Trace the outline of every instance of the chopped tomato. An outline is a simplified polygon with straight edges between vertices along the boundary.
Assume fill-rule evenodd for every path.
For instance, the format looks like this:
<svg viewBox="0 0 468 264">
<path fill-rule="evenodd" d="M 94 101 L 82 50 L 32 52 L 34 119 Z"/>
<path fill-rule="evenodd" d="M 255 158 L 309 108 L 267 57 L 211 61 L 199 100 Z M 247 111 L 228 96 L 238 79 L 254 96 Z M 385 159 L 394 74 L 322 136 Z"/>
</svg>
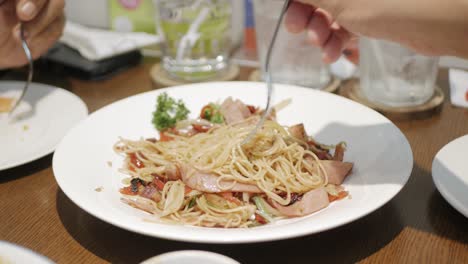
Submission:
<svg viewBox="0 0 468 264">
<path fill-rule="evenodd" d="M 234 203 L 238 205 L 241 205 L 241 201 L 235 197 L 234 197 L 232 192 L 223 192 L 219 194 L 226 200 L 230 202 Z"/>
<path fill-rule="evenodd" d="M 144 186 L 144 183 L 139 179 L 132 179 L 131 184 L 131 185 L 120 189 L 120 192 L 123 194 L 130 195 L 134 195 L 138 194 L 139 190 Z"/>
<path fill-rule="evenodd" d="M 205 105 L 201 110 L 200 114 L 200 118 L 204 119 L 208 119 L 211 117 L 206 115 L 208 114 L 207 113 L 209 113 L 209 115 L 212 115 L 213 113 L 213 109 L 211 105 L 209 104 L 207 105 Z"/>
<path fill-rule="evenodd" d="M 210 126 L 199 125 L 197 124 L 192 124 L 193 129 L 197 132 L 203 133 L 207 132 L 210 128 Z"/>
<path fill-rule="evenodd" d="M 348 196 L 348 192 L 346 191 L 343 191 L 339 192 L 337 196 L 335 196 L 328 194 L 329 201 L 331 202 L 335 201 L 340 200 Z"/>
<path fill-rule="evenodd" d="M 264 218 L 260 215 L 256 213 L 255 215 L 255 219 L 258 223 L 262 224 L 266 224 L 267 222 L 265 218 Z"/>
<path fill-rule="evenodd" d="M 185 186 L 185 195 L 186 195 L 192 191 L 192 188 L 188 187 L 190 186 Z"/>
<path fill-rule="evenodd" d="M 257 113 L 256 112 L 257 110 L 255 106 L 251 105 L 247 105 L 247 107 L 249 110 L 251 114 Z"/>
<path fill-rule="evenodd" d="M 133 192 L 132 190 L 132 186 L 126 186 L 128 187 L 124 187 L 120 189 L 120 193 L 126 195 L 136 195 L 137 193 L 138 192 Z"/>
<path fill-rule="evenodd" d="M 173 137 L 168 134 L 179 135 L 180 135 L 180 132 L 176 129 L 174 128 L 170 128 L 170 129 L 163 131 L 160 132 L 160 141 L 165 142 L 174 140 L 174 137 Z"/>
<path fill-rule="evenodd" d="M 156 186 L 157 189 L 161 191 L 164 189 L 165 183 L 158 178 L 156 176 L 153 181 L 153 182 Z"/>
<path fill-rule="evenodd" d="M 140 160 L 138 158 L 135 153 L 130 153 L 132 154 L 129 154 L 130 159 L 130 163 L 135 167 L 137 168 L 141 168 L 145 167 L 144 163 Z"/>
<path fill-rule="evenodd" d="M 165 133 L 164 132 L 160 132 L 160 141 L 163 142 L 171 141 L 175 138 L 169 136 Z"/>
</svg>

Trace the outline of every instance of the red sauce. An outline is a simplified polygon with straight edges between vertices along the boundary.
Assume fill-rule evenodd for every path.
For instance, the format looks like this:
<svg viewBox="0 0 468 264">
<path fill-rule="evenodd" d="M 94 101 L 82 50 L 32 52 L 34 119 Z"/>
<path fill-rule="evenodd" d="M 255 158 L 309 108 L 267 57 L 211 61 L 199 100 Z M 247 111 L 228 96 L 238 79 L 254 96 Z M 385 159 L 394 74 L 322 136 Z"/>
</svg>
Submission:
<svg viewBox="0 0 468 264">
<path fill-rule="evenodd" d="M 137 168 L 141 168 L 145 167 L 143 162 L 137 158 L 136 154 L 134 153 L 130 153 L 132 154 L 128 154 L 130 158 L 130 162 L 133 166 Z"/>
<path fill-rule="evenodd" d="M 258 223 L 262 224 L 266 224 L 267 223 L 266 219 L 259 215 L 260 214 L 255 214 L 255 219 Z"/>
<path fill-rule="evenodd" d="M 169 136 L 165 133 L 164 132 L 160 132 L 160 141 L 163 142 L 171 141 L 175 138 Z"/>
<path fill-rule="evenodd" d="M 255 106 L 251 105 L 247 105 L 247 107 L 249 110 L 251 114 L 257 113 L 256 112 L 257 110 Z"/>
<path fill-rule="evenodd" d="M 157 177 L 155 177 L 153 181 L 153 183 L 159 191 L 162 191 L 164 188 L 165 184 L 166 183 L 162 181 Z"/>
<path fill-rule="evenodd" d="M 328 194 L 329 201 L 331 202 L 335 201 L 340 200 L 348 196 L 348 192 L 346 191 L 343 191 L 339 192 L 337 196 L 335 196 Z"/>
<path fill-rule="evenodd" d="M 134 195 L 138 194 L 132 191 L 132 187 L 130 186 L 125 187 L 120 189 L 120 193 L 121 193 L 125 195 Z"/>
<path fill-rule="evenodd" d="M 192 191 L 192 189 L 190 187 L 186 186 L 185 185 L 185 190 L 184 194 L 186 195 Z"/>
<path fill-rule="evenodd" d="M 197 124 L 192 124 L 193 129 L 197 132 L 202 133 L 203 133 L 207 132 L 210 128 L 210 126 L 199 125 Z"/>
</svg>

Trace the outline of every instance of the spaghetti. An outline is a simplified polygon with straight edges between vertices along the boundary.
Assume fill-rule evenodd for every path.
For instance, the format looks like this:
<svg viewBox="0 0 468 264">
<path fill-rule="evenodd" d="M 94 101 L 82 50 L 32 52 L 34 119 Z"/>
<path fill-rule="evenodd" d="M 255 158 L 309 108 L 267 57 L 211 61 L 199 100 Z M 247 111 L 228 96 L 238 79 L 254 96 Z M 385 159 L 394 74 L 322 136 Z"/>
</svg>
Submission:
<svg viewBox="0 0 468 264">
<path fill-rule="evenodd" d="M 130 185 L 121 190 L 124 202 L 155 215 L 160 220 L 176 223 L 210 227 L 249 227 L 272 222 L 278 219 L 306 215 L 327 206 L 330 200 L 344 197 L 347 193 L 338 184 L 330 184 L 327 168 L 319 157 L 326 153 L 331 157 L 327 150 L 307 137 L 303 138 L 294 135 L 290 128 L 282 126 L 273 120 L 268 120 L 248 144 L 240 145 L 255 125 L 258 115 L 254 113 L 250 117 L 230 124 L 220 124 L 212 125 L 205 131 L 201 132 L 190 129 L 174 129 L 161 132 L 161 139 L 144 139 L 136 140 L 120 139 L 114 146 L 115 152 L 125 155 L 125 166 L 120 171 L 130 176 Z"/>
</svg>

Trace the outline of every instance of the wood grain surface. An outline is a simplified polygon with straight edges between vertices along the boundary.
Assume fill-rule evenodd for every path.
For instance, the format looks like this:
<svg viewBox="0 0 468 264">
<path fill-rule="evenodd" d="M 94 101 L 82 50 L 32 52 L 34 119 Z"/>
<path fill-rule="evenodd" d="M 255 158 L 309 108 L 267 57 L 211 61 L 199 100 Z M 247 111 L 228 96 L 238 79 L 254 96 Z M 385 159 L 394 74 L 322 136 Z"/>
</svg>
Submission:
<svg viewBox="0 0 468 264">
<path fill-rule="evenodd" d="M 416 263 L 468 263 L 468 220 L 449 205 L 436 190 L 431 177 L 432 160 L 439 149 L 452 140 L 468 133 L 468 110 L 452 107 L 446 100 L 441 112 L 434 116 L 422 120 L 402 121 L 395 122 L 409 140 L 414 154 L 414 167 L 409 182 L 397 196 L 381 208 L 359 220 L 332 230 L 309 236 L 281 241 L 253 244 L 216 245 L 183 243 L 148 237 L 120 229 L 95 218 L 76 206 L 58 187 L 51 168 L 52 154 L 26 165 L 0 172 L 0 239 L 19 244 L 38 252 L 59 263 L 137 263 L 152 256 L 175 250 L 194 249 L 214 251 L 231 257 L 243 263 Z M 142 65 L 123 72 L 109 80 L 92 82 L 61 77 L 40 68 L 36 81 L 57 85 L 65 88 L 81 97 L 86 103 L 91 112 L 117 100 L 155 88 L 148 73 L 154 61 L 146 60 Z M 447 71 L 442 70 L 437 84 L 447 93 Z M 253 69 L 242 68 L 240 78 L 245 81 Z M 0 145 L 0 155 L 7 155 L 2 152 Z"/>
</svg>

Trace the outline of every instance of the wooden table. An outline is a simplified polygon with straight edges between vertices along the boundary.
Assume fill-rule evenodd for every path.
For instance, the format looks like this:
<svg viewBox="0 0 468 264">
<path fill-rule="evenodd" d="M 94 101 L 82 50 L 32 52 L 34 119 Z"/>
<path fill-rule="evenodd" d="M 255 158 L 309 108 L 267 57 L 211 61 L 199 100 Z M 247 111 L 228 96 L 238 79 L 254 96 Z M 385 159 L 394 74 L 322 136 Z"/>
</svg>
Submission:
<svg viewBox="0 0 468 264">
<path fill-rule="evenodd" d="M 468 220 L 449 205 L 436 190 L 431 177 L 431 163 L 437 151 L 451 140 L 468 133 L 468 110 L 453 107 L 446 101 L 440 114 L 424 120 L 400 121 L 396 123 L 410 141 L 414 156 L 414 168 L 409 182 L 397 196 L 380 209 L 357 221 L 326 232 L 290 240 L 253 244 L 227 245 L 194 244 L 177 242 L 148 237 L 120 229 L 95 218 L 78 207 L 68 199 L 56 184 L 51 167 L 52 154 L 24 166 L 0 172 L 0 240 L 10 241 L 32 249 L 59 263 L 137 263 L 152 256 L 175 250 L 192 249 L 206 250 L 222 253 L 244 263 L 347 263 L 352 262 L 375 263 L 400 262 L 411 263 L 468 263 Z M 148 73 L 153 62 L 147 61 L 141 65 L 122 73 L 109 80 L 92 82 L 50 76 L 46 73 L 39 74 L 39 81 L 61 86 L 80 96 L 92 112 L 110 103 L 134 94 L 154 89 Z M 447 92 L 447 71 L 441 70 L 438 83 Z M 246 80 L 252 69 L 242 69 L 240 79 Z"/>
</svg>

